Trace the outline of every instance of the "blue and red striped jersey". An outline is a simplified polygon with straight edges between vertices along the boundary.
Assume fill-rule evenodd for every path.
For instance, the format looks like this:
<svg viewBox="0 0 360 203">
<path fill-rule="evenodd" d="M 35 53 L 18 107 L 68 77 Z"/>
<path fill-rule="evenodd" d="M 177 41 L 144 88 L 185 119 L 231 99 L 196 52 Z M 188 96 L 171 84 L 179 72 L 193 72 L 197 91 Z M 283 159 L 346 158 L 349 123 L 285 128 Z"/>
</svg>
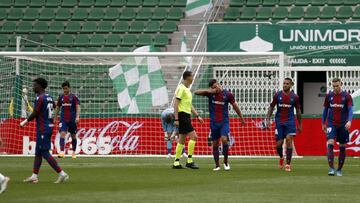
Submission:
<svg viewBox="0 0 360 203">
<path fill-rule="evenodd" d="M 75 121 L 76 117 L 76 105 L 79 105 L 80 103 L 79 99 L 78 98 L 75 94 L 69 93 L 71 94 L 65 95 L 63 94 L 59 96 L 57 103 L 57 106 L 61 108 L 60 111 L 61 109 L 60 119 L 66 121 L 66 122 Z"/>
<path fill-rule="evenodd" d="M 228 122 L 229 120 L 229 103 L 232 104 L 236 101 L 235 100 L 233 95 L 230 91 L 224 90 L 222 92 L 215 94 L 210 94 L 205 96 L 207 96 L 209 100 L 209 104 L 210 120 L 212 122 L 224 122 L 222 121 Z"/>
<path fill-rule="evenodd" d="M 288 94 L 286 94 L 282 91 L 279 91 L 274 95 L 273 100 L 270 105 L 274 108 L 275 106 L 277 107 L 277 111 L 275 117 L 275 122 L 278 124 L 283 124 L 289 122 L 295 122 L 294 109 L 295 108 L 300 108 L 299 96 L 292 91 Z"/>
<path fill-rule="evenodd" d="M 37 96 L 37 97 L 34 103 L 34 110 L 36 113 L 36 127 L 37 133 L 44 134 L 51 134 L 53 129 L 53 115 L 54 103 L 53 98 L 49 95 L 45 93 L 42 94 Z"/>
<path fill-rule="evenodd" d="M 327 116 L 328 121 L 328 125 L 333 126 L 338 126 L 345 125 L 348 120 L 348 113 L 349 107 L 352 107 L 353 105 L 352 97 L 351 96 L 348 92 L 344 91 L 338 94 L 336 94 L 332 91 L 330 91 L 326 96 L 324 103 L 324 107 L 329 109 L 328 110 L 328 118 Z"/>
</svg>

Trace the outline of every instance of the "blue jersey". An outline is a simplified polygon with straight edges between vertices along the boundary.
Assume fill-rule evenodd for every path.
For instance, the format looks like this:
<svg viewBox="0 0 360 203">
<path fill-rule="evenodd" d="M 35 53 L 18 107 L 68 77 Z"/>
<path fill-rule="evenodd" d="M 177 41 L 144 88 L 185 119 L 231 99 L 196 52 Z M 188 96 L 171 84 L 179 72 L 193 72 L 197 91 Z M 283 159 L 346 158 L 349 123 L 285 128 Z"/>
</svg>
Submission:
<svg viewBox="0 0 360 203">
<path fill-rule="evenodd" d="M 328 108 L 328 125 L 331 126 L 340 126 L 345 125 L 348 120 L 348 116 L 349 110 L 353 105 L 352 97 L 351 96 L 348 92 L 344 91 L 338 94 L 336 94 L 332 91 L 327 94 L 325 99 L 324 106 L 326 108 Z"/>
<path fill-rule="evenodd" d="M 45 93 L 42 94 L 37 96 L 36 100 L 34 104 L 34 110 L 36 113 L 36 129 L 38 134 L 52 134 L 53 126 L 53 113 L 54 103 L 53 98 L 49 95 Z"/>
<path fill-rule="evenodd" d="M 231 104 L 235 103 L 234 97 L 232 93 L 226 90 L 223 90 L 222 92 L 215 94 L 208 94 L 209 107 L 210 117 L 210 121 L 213 123 L 225 122 L 229 122 L 229 103 Z"/>
<path fill-rule="evenodd" d="M 275 120 L 276 124 L 283 124 L 287 123 L 291 124 L 295 124 L 294 108 L 300 108 L 300 104 L 298 95 L 296 95 L 292 90 L 289 94 L 285 94 L 283 91 L 279 91 L 274 95 L 272 103 L 270 104 L 274 109 L 275 105 L 277 107 L 277 111 L 275 116 Z"/>
<path fill-rule="evenodd" d="M 61 113 L 60 117 L 62 121 L 70 122 L 71 121 L 75 121 L 76 117 L 76 106 L 80 104 L 80 102 L 77 96 L 71 93 L 68 95 L 63 95 L 65 94 L 60 95 L 57 102 L 57 106 L 61 108 Z"/>
</svg>

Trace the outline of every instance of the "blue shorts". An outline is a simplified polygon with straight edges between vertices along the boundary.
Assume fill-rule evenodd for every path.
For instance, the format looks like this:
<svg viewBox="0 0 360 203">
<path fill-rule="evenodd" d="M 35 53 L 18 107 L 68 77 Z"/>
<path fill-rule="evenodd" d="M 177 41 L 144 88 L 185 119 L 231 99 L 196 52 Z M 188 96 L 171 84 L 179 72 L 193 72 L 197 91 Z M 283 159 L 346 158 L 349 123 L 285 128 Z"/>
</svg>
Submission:
<svg viewBox="0 0 360 203">
<path fill-rule="evenodd" d="M 173 133 L 171 132 L 176 132 L 177 133 L 179 131 L 177 127 L 174 126 L 174 124 L 165 124 L 163 127 L 164 132 Z"/>
<path fill-rule="evenodd" d="M 35 152 L 36 155 L 41 155 L 42 150 L 43 151 L 47 151 L 51 149 L 51 139 L 52 133 L 48 133 L 40 134 L 42 133 L 37 133 L 36 145 Z"/>
<path fill-rule="evenodd" d="M 284 123 L 286 124 L 277 124 L 275 130 L 275 135 L 276 141 L 282 140 L 285 139 L 287 135 L 294 136 L 295 138 L 296 134 L 296 125 L 294 124 Z"/>
<path fill-rule="evenodd" d="M 212 121 L 210 125 L 211 133 L 211 137 L 212 141 L 214 141 L 218 140 L 223 136 L 229 137 L 230 129 L 229 122 L 216 123 L 212 123 Z"/>
<path fill-rule="evenodd" d="M 345 144 L 349 142 L 349 131 L 345 129 L 345 126 L 328 126 L 327 131 L 327 140 L 332 139 L 333 139 L 340 143 L 341 144 Z"/>
<path fill-rule="evenodd" d="M 59 132 L 68 132 L 72 135 L 77 133 L 77 126 L 75 121 L 73 121 L 67 122 L 62 120 L 59 124 Z"/>
</svg>

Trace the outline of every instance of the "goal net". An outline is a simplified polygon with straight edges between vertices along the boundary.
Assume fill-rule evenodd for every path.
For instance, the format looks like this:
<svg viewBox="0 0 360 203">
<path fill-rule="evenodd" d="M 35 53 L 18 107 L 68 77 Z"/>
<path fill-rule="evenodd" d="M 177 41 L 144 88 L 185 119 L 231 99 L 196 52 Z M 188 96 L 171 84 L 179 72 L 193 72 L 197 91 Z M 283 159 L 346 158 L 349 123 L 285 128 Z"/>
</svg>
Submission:
<svg viewBox="0 0 360 203">
<path fill-rule="evenodd" d="M 77 134 L 78 144 L 76 153 L 84 155 L 163 155 L 167 154 L 167 143 L 164 138 L 160 115 L 163 110 L 171 106 L 175 90 L 181 79 L 183 71 L 187 69 L 193 71 L 195 78 L 191 90 L 208 87 L 209 79 L 216 78 L 224 88 L 232 92 L 245 118 L 246 124 L 242 126 L 239 118 L 230 106 L 231 155 L 244 156 L 275 156 L 274 121 L 271 129 L 265 128 L 264 121 L 267 110 L 275 92 L 280 89 L 283 78 L 290 77 L 294 79 L 296 85 L 296 71 L 287 71 L 284 67 L 284 55 L 280 53 L 199 53 L 153 52 L 149 49 L 131 53 L 87 53 L 63 52 L 3 53 L 0 57 L 0 115 L 1 119 L 0 134 L 3 144 L 0 148 L 0 153 L 5 154 L 32 155 L 35 151 L 35 120 L 23 128 L 19 128 L 19 123 L 31 113 L 36 95 L 32 91 L 32 80 L 38 77 L 44 77 L 49 84 L 46 90 L 56 101 L 62 92 L 61 84 L 65 81 L 69 81 L 72 92 L 80 98 L 81 114 Z M 212 148 L 208 145 L 209 123 L 208 98 L 194 95 L 193 100 L 194 106 L 205 120 L 205 124 L 201 125 L 194 119 L 193 124 L 198 134 L 199 139 L 196 145 L 195 155 L 212 155 Z M 53 135 L 53 153 L 57 153 L 59 149 L 59 128 L 56 124 Z M 66 138 L 65 154 L 72 154 L 71 138 L 69 133 Z"/>
</svg>

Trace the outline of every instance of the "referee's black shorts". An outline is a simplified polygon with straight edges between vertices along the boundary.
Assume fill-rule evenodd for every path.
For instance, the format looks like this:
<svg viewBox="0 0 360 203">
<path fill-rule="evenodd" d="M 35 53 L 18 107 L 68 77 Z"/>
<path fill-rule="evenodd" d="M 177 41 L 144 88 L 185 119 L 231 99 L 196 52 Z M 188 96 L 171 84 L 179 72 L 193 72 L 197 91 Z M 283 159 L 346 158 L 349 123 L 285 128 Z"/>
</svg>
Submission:
<svg viewBox="0 0 360 203">
<path fill-rule="evenodd" d="M 179 112 L 178 114 L 179 126 L 179 134 L 181 134 L 185 135 L 193 131 L 194 131 L 194 129 L 191 123 L 191 115 L 187 113 L 183 112 Z"/>
</svg>

